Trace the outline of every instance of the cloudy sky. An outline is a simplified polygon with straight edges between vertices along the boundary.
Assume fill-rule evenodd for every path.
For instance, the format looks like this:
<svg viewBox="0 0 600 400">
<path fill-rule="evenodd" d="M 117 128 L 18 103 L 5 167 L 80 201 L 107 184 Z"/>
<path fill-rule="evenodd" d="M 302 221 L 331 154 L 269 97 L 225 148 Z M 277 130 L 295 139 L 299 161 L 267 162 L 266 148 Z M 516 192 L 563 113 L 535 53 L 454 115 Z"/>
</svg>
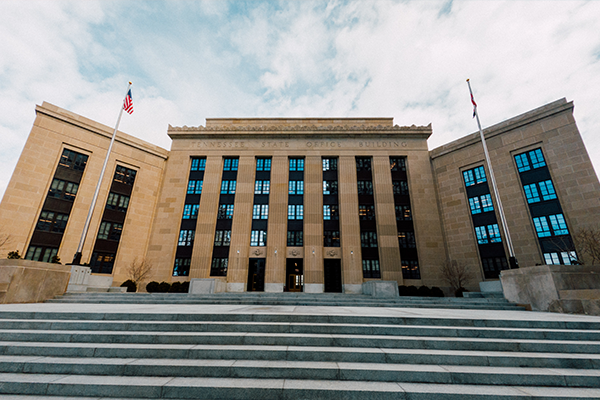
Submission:
<svg viewBox="0 0 600 400">
<path fill-rule="evenodd" d="M 167 126 L 204 125 L 206 117 L 333 116 L 394 117 L 396 125 L 433 125 L 434 133 L 429 142 L 430 149 L 476 131 L 465 80 L 470 77 L 484 127 L 563 97 L 575 101 L 575 117 L 596 169 L 600 172 L 600 1 L 280 1 L 53 1 L 1 0 L 0 13 L 0 197 L 5 190 L 35 118 L 35 105 L 46 101 L 113 127 L 129 80 L 133 81 L 134 115 L 125 115 L 119 129 L 169 149 Z"/>
</svg>

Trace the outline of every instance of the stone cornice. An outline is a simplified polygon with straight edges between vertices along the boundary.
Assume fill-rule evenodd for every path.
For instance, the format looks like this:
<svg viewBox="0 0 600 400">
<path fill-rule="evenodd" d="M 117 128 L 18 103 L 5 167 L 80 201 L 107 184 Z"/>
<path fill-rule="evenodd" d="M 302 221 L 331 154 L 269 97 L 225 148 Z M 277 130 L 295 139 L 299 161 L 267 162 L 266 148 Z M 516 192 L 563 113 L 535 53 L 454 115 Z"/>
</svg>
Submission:
<svg viewBox="0 0 600 400">
<path fill-rule="evenodd" d="M 287 124 L 277 125 L 260 125 L 224 125 L 189 127 L 188 126 L 176 127 L 169 125 L 167 134 L 173 139 L 188 139 L 201 137 L 205 138 L 232 137 L 242 137 L 251 138 L 255 135 L 264 139 L 265 133 L 271 137 L 285 137 L 291 139 L 295 137 L 310 137 L 327 135 L 345 137 L 362 135 L 377 136 L 399 136 L 426 139 L 432 134 L 431 123 L 427 126 L 403 126 L 393 125 L 388 126 L 378 125 L 347 125 L 341 124 L 319 125 L 291 125 Z"/>
<path fill-rule="evenodd" d="M 180 127 L 174 127 L 170 125 L 168 128 L 169 132 L 235 132 L 253 132 L 257 131 L 264 132 L 287 132 L 291 131 L 298 132 L 323 132 L 337 131 L 346 132 L 360 132 L 364 131 L 375 132 L 401 132 L 406 131 L 423 133 L 432 131 L 431 124 L 427 126 L 400 126 L 396 125 L 392 126 L 372 125 L 355 125 L 351 126 L 341 125 L 326 125 L 322 126 L 314 125 L 248 125 L 244 126 L 234 125 L 205 126 L 191 127 L 186 126 Z"/>
</svg>

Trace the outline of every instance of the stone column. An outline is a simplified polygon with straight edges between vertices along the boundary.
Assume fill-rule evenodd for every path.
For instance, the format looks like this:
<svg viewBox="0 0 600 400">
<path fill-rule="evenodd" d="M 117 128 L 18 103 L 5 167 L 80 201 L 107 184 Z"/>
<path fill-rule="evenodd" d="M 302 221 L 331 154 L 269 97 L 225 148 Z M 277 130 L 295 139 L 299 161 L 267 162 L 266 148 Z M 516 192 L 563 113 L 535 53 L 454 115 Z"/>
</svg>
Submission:
<svg viewBox="0 0 600 400">
<path fill-rule="evenodd" d="M 375 207 L 377 226 L 377 234 L 380 263 L 381 279 L 387 281 L 397 281 L 400 286 L 403 280 L 395 214 L 395 206 L 393 194 L 393 188 L 391 176 L 389 156 L 385 155 L 373 156 L 372 172 Z"/>
<path fill-rule="evenodd" d="M 286 256 L 287 234 L 287 210 L 288 188 L 288 160 L 287 156 L 273 156 L 272 161 L 270 191 L 269 200 L 269 213 L 267 235 L 267 243 L 265 273 L 265 292 L 282 292 L 285 280 Z"/>
<path fill-rule="evenodd" d="M 189 274 L 190 278 L 209 278 L 212 258 L 212 254 L 219 201 L 221 180 L 223 165 L 223 161 L 221 156 L 208 156 L 204 175 L 202 192 L 198 214 L 194 244 Z"/>
<path fill-rule="evenodd" d="M 305 184 L 304 199 L 304 291 L 310 293 L 320 293 L 324 292 L 323 246 L 323 217 L 322 212 L 323 206 L 322 183 L 322 161 L 319 155 L 313 155 L 305 157 L 304 186 Z"/>
<path fill-rule="evenodd" d="M 232 224 L 232 231 L 227 278 L 227 292 L 244 292 L 246 289 L 246 284 L 248 276 L 248 265 L 253 203 L 254 197 L 254 181 L 256 165 L 254 156 L 239 156 L 239 162 L 234 207 L 234 212 Z"/>
<path fill-rule="evenodd" d="M 343 289 L 345 293 L 362 293 L 362 284 L 363 280 L 359 221 L 358 210 L 358 204 L 357 181 L 355 157 L 348 155 L 340 155 L 338 162 L 338 189 L 340 213 L 340 227 L 342 258 L 342 271 Z"/>
</svg>

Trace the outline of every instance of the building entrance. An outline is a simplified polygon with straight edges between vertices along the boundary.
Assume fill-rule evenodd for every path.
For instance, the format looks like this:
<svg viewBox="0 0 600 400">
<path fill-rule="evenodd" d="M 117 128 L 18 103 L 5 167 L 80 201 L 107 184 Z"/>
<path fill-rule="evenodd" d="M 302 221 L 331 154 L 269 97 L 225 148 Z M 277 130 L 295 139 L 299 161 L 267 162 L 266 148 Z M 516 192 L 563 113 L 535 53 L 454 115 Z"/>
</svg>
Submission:
<svg viewBox="0 0 600 400">
<path fill-rule="evenodd" d="M 247 291 L 264 291 L 265 267 L 265 258 L 251 258 L 249 261 L 248 276 Z"/>
<path fill-rule="evenodd" d="M 324 259 L 324 292 L 335 292 L 342 293 L 341 265 L 341 260 L 337 259 Z"/>
<path fill-rule="evenodd" d="M 292 292 L 303 292 L 303 259 L 287 259 L 286 264 L 286 273 L 287 279 L 286 283 L 287 287 L 287 291 Z"/>
</svg>

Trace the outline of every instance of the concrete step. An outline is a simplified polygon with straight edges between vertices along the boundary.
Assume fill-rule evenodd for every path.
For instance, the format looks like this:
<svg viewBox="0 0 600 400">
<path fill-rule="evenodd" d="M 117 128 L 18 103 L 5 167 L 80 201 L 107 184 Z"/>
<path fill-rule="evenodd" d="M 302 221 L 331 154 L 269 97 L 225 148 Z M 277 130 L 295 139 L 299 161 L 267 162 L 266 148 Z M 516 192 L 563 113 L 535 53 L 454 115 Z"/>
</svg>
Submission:
<svg viewBox="0 0 600 400">
<path fill-rule="evenodd" d="M 402 336 L 475 337 L 479 338 L 571 340 L 600 341 L 600 330 L 566 329 L 523 328 L 507 327 L 484 327 L 420 325 L 406 325 L 343 323 L 316 323 L 237 321 L 131 321 L 109 320 L 97 321 L 45 319 L 2 319 L 2 328 L 8 332 L 32 329 L 39 330 L 69 332 L 82 334 L 88 331 L 127 332 L 208 332 L 281 333 L 325 334 L 385 335 Z"/>
<path fill-rule="evenodd" d="M 126 398 L 231 399 L 401 399 L 493 399 L 522 398 L 565 399 L 600 398 L 600 389 L 572 388 L 557 388 L 522 386 L 509 386 L 415 383 L 409 383 L 401 381 L 391 382 L 320 380 L 282 379 L 261 379 L 188 377 L 145 377 L 78 375 L 50 374 L 42 375 L 20 374 L 0 374 L 0 385 L 5 393 L 24 394 L 42 396 L 95 396 L 105 398 Z"/>
<path fill-rule="evenodd" d="M 510 367 L 596 369 L 600 368 L 600 355 L 595 354 L 524 352 L 475 351 L 463 350 L 409 349 L 397 349 L 354 347 L 279 346 L 227 345 L 188 345 L 92 343 L 58 343 L 0 342 L 0 356 L 70 357 L 90 358 L 90 364 L 97 358 L 156 359 L 212 359 L 312 361 L 380 363 L 410 363 L 415 365 L 428 364 Z"/>
<path fill-rule="evenodd" d="M 182 293 L 71 293 L 49 300 L 50 303 L 84 303 L 114 304 L 118 303 L 127 304 L 207 304 L 290 305 L 320 306 L 393 307 L 451 308 L 466 309 L 524 309 L 519 306 L 508 302 L 502 298 L 435 298 L 413 297 L 375 298 L 371 296 L 322 293 L 323 294 L 297 293 L 221 293 L 210 295 L 193 295 Z"/>
<path fill-rule="evenodd" d="M 84 396 L 88 398 L 307 399 L 553 399 L 600 398 L 600 318 L 527 312 L 422 308 L 272 306 L 268 305 L 112 304 L 52 303 L 52 304 L 0 305 L 0 397 L 12 396 L 16 400 L 26 395 L 57 399 Z"/>
<path fill-rule="evenodd" d="M 237 332 L 144 332 L 128 331 L 124 332 L 104 331 L 15 330 L 1 330 L 0 332 L 0 341 L 61 342 L 98 343 L 120 343 L 141 344 L 154 343 L 179 345 L 180 344 L 261 345 L 286 346 L 364 347 L 418 349 L 473 350 L 572 353 L 600 354 L 600 341 L 511 339 L 493 338 L 445 337 L 377 335 L 329 334 Z"/>
<path fill-rule="evenodd" d="M 340 313 L 335 312 L 323 314 L 290 312 L 293 310 L 301 309 L 311 310 L 307 307 L 292 308 L 284 307 L 269 307 L 270 313 L 252 313 L 257 307 L 250 307 L 212 306 L 201 309 L 210 311 L 198 311 L 191 305 L 186 308 L 187 312 L 162 312 L 165 308 L 160 306 L 149 309 L 142 305 L 116 307 L 99 305 L 103 307 L 110 307 L 110 311 L 84 311 L 86 306 L 76 307 L 62 304 L 48 306 L 69 307 L 67 312 L 53 311 L 49 307 L 42 310 L 0 310 L 0 321 L 6 320 L 23 319 L 30 320 L 33 326 L 43 326 L 44 320 L 96 322 L 102 321 L 157 322 L 253 322 L 260 323 L 353 324 L 408 326 L 473 327 L 538 329 L 596 330 L 600 330 L 600 319 L 565 318 L 555 314 L 547 314 L 554 318 L 538 318 L 545 313 L 527 313 L 507 311 L 492 315 L 478 310 L 449 312 L 445 310 L 423 310 L 420 314 L 407 310 L 391 310 L 340 308 L 333 307 L 323 308 L 327 310 L 346 310 Z M 479 318 L 469 318 L 468 315 L 476 313 Z M 125 307 L 131 312 L 118 312 Z M 502 317 L 509 314 L 510 318 Z"/>
<path fill-rule="evenodd" d="M 577 387 L 600 388 L 600 371 L 596 369 L 567 369 L 442 365 L 420 365 L 396 363 L 361 363 L 338 362 L 242 360 L 232 359 L 196 359 L 192 360 L 164 359 L 95 358 L 91 364 L 88 359 L 61 357 L 42 357 L 4 356 L 0 359 L 0 372 L 7 373 L 89 375 L 102 375 L 144 377 L 200 377 L 258 379 L 296 379 L 395 382 L 400 378 L 404 382 L 417 383 L 478 384 L 518 386 Z"/>
</svg>

